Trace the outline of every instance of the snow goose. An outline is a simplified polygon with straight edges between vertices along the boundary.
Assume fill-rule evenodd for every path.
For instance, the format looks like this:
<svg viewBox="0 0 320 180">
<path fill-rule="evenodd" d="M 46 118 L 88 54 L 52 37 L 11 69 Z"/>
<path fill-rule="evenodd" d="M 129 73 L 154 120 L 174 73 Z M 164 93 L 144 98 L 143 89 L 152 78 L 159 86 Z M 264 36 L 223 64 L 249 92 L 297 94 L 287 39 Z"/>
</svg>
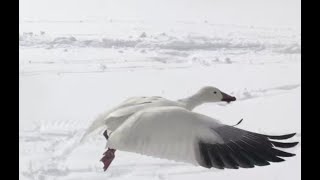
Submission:
<svg viewBox="0 0 320 180">
<path fill-rule="evenodd" d="M 129 117 L 136 112 L 143 109 L 153 107 L 174 106 L 184 108 L 190 111 L 196 107 L 204 103 L 225 101 L 229 103 L 236 100 L 236 98 L 227 94 L 223 92 L 217 88 L 208 86 L 202 88 L 197 92 L 193 95 L 189 97 L 175 101 L 170 100 L 160 97 L 156 96 L 148 97 L 133 97 L 126 100 L 122 103 L 116 107 L 102 114 L 91 124 L 82 137 L 80 142 L 82 143 L 92 132 L 101 127 L 106 126 L 107 132 L 106 136 L 112 132 L 118 127 Z"/>
<path fill-rule="evenodd" d="M 132 115 L 117 128 L 108 138 L 107 145 L 108 149 L 101 160 L 104 164 L 104 170 L 106 170 L 112 161 L 116 150 L 132 152 L 150 156 L 183 162 L 207 168 L 216 168 L 221 169 L 228 168 L 232 169 L 245 168 L 252 168 L 256 166 L 265 166 L 271 164 L 268 162 L 280 162 L 285 160 L 280 157 L 290 157 L 296 155 L 278 149 L 275 147 L 286 148 L 294 147 L 299 142 L 278 142 L 273 140 L 281 140 L 293 137 L 296 133 L 278 136 L 259 134 L 223 124 L 219 121 L 210 117 L 190 111 L 185 108 L 177 107 L 170 107 L 154 107 L 141 110 Z"/>
</svg>

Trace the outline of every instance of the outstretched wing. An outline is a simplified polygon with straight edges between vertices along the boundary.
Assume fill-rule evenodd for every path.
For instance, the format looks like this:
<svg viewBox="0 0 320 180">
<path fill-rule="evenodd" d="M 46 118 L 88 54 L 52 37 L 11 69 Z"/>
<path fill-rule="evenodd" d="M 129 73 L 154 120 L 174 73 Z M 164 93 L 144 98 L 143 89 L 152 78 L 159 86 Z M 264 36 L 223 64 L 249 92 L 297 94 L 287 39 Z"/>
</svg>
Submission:
<svg viewBox="0 0 320 180">
<path fill-rule="evenodd" d="M 82 142 L 93 132 L 97 130 L 97 129 L 105 126 L 108 125 L 109 130 L 112 131 L 116 128 L 125 120 L 131 115 L 141 109 L 150 104 L 156 102 L 160 100 L 166 100 L 162 98 L 157 96 L 148 97 L 144 97 L 140 96 L 138 97 L 132 97 L 127 99 L 123 102 L 114 108 L 99 115 L 91 124 L 82 136 L 81 141 Z"/>
<path fill-rule="evenodd" d="M 267 165 L 271 162 L 279 162 L 284 160 L 281 157 L 289 157 L 295 155 L 276 149 L 275 147 L 289 148 L 294 146 L 298 143 L 284 143 L 272 141 L 271 139 L 286 139 L 291 137 L 295 134 L 280 136 L 269 136 L 255 133 L 243 130 L 230 126 L 225 125 L 212 118 L 177 107 L 157 107 L 140 111 L 131 116 L 119 127 L 113 132 L 109 138 L 107 146 L 110 148 L 142 154 L 181 162 L 185 162 L 209 168 L 213 167 L 221 169 L 226 168 L 237 168 L 241 167 L 246 168 L 254 167 L 256 165 L 260 166 Z"/>
<path fill-rule="evenodd" d="M 134 103 L 132 103 L 132 105 L 120 108 L 117 109 L 106 116 L 104 118 L 104 122 L 107 127 L 107 129 L 110 133 L 114 131 L 125 121 L 132 115 L 135 113 L 144 109 L 155 107 L 168 106 L 179 106 L 179 103 L 165 99 L 161 97 L 154 96 L 152 97 L 147 97 L 140 99 Z"/>
<path fill-rule="evenodd" d="M 164 98 L 156 96 L 151 96 L 153 97 L 134 97 L 129 99 L 124 102 L 110 113 L 108 116 L 109 117 L 113 117 L 113 118 L 125 116 L 130 115 L 140 110 L 144 107 L 149 105 L 153 103 L 165 100 Z"/>
<path fill-rule="evenodd" d="M 280 157 L 291 157 L 295 155 L 291 153 L 285 152 L 275 148 L 277 147 L 284 148 L 289 148 L 293 147 L 299 143 L 297 142 L 278 142 L 273 140 L 280 140 L 287 139 L 293 137 L 295 133 L 285 135 L 277 136 L 273 136 L 260 134 L 251 132 L 236 128 L 231 126 L 226 125 L 216 128 L 211 129 L 215 132 L 223 139 L 223 143 L 217 143 L 215 144 L 204 142 L 200 140 L 198 144 L 201 156 L 202 161 L 201 165 L 205 167 L 209 168 L 213 167 L 221 169 L 225 168 L 238 169 L 239 167 L 246 168 L 251 168 L 255 166 L 265 166 L 271 164 L 268 162 L 281 162 L 285 160 Z"/>
</svg>

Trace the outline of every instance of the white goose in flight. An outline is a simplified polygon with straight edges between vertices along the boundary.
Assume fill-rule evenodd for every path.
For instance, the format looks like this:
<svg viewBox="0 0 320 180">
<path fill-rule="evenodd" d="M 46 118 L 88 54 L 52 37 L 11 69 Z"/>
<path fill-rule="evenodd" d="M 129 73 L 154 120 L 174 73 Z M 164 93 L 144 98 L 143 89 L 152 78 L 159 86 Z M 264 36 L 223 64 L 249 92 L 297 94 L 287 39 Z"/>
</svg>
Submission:
<svg viewBox="0 0 320 180">
<path fill-rule="evenodd" d="M 219 102 L 224 101 L 228 103 L 237 99 L 234 97 L 229 95 L 214 87 L 207 86 L 202 88 L 197 92 L 193 95 L 189 97 L 175 101 L 170 100 L 160 97 L 156 96 L 146 97 L 133 97 L 126 100 L 122 103 L 116 107 L 100 115 L 89 127 L 81 138 L 80 142 L 83 142 L 92 132 L 101 127 L 105 126 L 107 130 L 104 135 L 107 136 L 114 131 L 125 121 L 133 114 L 139 111 L 147 108 L 156 107 L 172 106 L 184 108 L 185 109 L 191 111 L 196 107 L 204 103 Z"/>
<path fill-rule="evenodd" d="M 145 155 L 188 163 L 207 168 L 216 168 L 221 169 L 228 168 L 232 169 L 245 168 L 251 168 L 257 166 L 265 166 L 270 164 L 270 162 L 280 162 L 285 160 L 280 157 L 290 157 L 296 155 L 278 149 L 275 147 L 286 148 L 294 147 L 299 142 L 277 142 L 273 140 L 281 140 L 291 138 L 296 133 L 278 136 L 259 134 L 223 124 L 219 121 L 210 117 L 190 111 L 185 108 L 170 106 L 164 107 L 152 107 L 141 110 L 133 114 L 111 133 L 108 138 L 107 145 L 108 149 L 101 160 L 104 164 L 104 171 L 108 168 L 115 156 L 114 154 L 116 150 L 133 152 Z"/>
</svg>

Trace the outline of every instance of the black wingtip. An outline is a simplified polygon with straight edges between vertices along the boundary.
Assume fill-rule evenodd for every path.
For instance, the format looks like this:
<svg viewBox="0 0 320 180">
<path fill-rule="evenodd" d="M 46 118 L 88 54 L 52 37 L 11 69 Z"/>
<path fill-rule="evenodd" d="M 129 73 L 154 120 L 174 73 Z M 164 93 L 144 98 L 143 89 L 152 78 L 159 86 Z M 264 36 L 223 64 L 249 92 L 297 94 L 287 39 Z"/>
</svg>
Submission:
<svg viewBox="0 0 320 180">
<path fill-rule="evenodd" d="M 236 126 L 240 124 L 243 120 L 243 118 L 236 124 L 232 126 Z"/>
<path fill-rule="evenodd" d="M 277 163 L 285 161 L 284 157 L 292 157 L 296 155 L 276 148 L 290 148 L 295 146 L 300 142 L 284 142 L 272 141 L 275 140 L 283 140 L 288 139 L 296 135 L 296 133 L 287 134 L 283 135 L 269 135 L 261 134 L 243 130 L 230 126 L 222 126 L 222 127 L 214 129 L 214 131 L 223 137 L 224 143 L 222 144 L 210 144 L 203 142 L 199 141 L 200 154 L 202 161 L 198 163 L 205 167 L 210 168 L 212 167 L 220 169 L 227 168 L 233 169 L 240 168 L 252 168 L 256 166 L 265 166 L 269 165 L 274 162 Z"/>
<path fill-rule="evenodd" d="M 295 156 L 295 154 L 279 150 L 280 149 L 275 149 L 273 148 L 269 150 L 273 153 L 271 154 L 273 154 L 280 157 L 291 157 Z"/>
<path fill-rule="evenodd" d="M 282 142 L 270 141 L 275 147 L 286 148 L 290 148 L 294 147 L 298 144 L 300 143 L 298 142 L 284 142 L 286 143 Z"/>
<path fill-rule="evenodd" d="M 270 139 L 281 140 L 283 140 L 288 139 L 296 135 L 296 133 L 293 133 L 289 134 L 276 136 L 272 135 L 264 135 Z"/>
<path fill-rule="evenodd" d="M 277 157 L 277 159 L 273 161 L 269 161 L 272 162 L 279 163 L 280 162 L 284 162 L 285 160 L 281 158 Z"/>
</svg>

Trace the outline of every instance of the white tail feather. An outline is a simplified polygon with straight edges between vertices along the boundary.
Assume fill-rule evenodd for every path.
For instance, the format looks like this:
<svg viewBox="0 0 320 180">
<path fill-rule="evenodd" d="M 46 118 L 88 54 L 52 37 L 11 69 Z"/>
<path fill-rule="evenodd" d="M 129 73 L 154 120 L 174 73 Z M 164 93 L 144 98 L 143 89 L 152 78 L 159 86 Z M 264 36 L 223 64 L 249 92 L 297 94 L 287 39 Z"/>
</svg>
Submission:
<svg viewBox="0 0 320 180">
<path fill-rule="evenodd" d="M 89 136 L 89 135 L 99 128 L 103 127 L 105 125 L 104 123 L 104 119 L 102 115 L 95 119 L 90 126 L 83 135 L 81 139 L 80 140 L 80 144 L 82 144 Z"/>
</svg>

